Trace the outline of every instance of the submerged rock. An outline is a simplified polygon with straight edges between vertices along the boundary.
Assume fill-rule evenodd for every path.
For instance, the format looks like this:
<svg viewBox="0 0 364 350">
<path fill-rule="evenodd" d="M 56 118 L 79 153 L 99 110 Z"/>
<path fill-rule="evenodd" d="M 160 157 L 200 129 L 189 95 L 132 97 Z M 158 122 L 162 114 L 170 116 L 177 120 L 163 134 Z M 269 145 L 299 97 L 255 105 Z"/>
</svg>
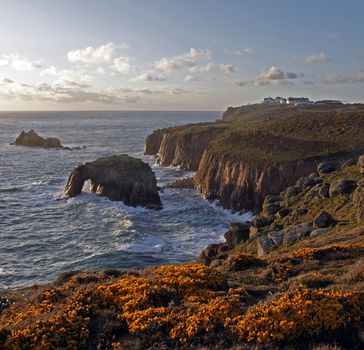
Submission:
<svg viewBox="0 0 364 350">
<path fill-rule="evenodd" d="M 66 195 L 73 197 L 81 193 L 85 181 L 91 180 L 91 192 L 107 197 L 112 200 L 121 201 L 130 206 L 141 206 L 152 209 L 160 209 L 162 205 L 159 195 L 155 175 L 148 164 L 140 160 L 124 154 L 120 155 L 101 158 L 95 161 L 78 166 L 70 175 L 65 190 Z"/>
<path fill-rule="evenodd" d="M 61 141 L 57 138 L 44 138 L 40 136 L 36 133 L 34 129 L 32 129 L 28 132 L 25 132 L 23 129 L 20 134 L 16 139 L 13 145 L 20 146 L 33 147 L 54 148 L 63 148 Z"/>
</svg>

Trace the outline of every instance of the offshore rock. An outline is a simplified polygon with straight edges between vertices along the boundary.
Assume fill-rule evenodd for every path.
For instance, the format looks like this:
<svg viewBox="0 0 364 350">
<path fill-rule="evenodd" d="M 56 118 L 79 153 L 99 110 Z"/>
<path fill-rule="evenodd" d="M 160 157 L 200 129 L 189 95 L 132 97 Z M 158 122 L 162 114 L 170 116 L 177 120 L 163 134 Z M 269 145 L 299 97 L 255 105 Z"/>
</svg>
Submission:
<svg viewBox="0 0 364 350">
<path fill-rule="evenodd" d="M 155 175 L 152 171 L 149 165 L 140 160 L 124 154 L 100 158 L 95 161 L 78 166 L 70 175 L 65 190 L 66 195 L 73 197 L 81 193 L 85 181 L 91 180 L 91 192 L 107 197 L 112 200 L 121 201 L 130 206 L 142 206 L 151 209 L 159 209 L 163 206 L 159 196 Z"/>
<path fill-rule="evenodd" d="M 54 148 L 63 148 L 61 141 L 57 138 L 44 138 L 40 136 L 36 133 L 34 129 L 31 129 L 29 132 L 25 132 L 23 129 L 20 134 L 16 139 L 13 145 L 20 146 L 33 147 Z"/>
</svg>

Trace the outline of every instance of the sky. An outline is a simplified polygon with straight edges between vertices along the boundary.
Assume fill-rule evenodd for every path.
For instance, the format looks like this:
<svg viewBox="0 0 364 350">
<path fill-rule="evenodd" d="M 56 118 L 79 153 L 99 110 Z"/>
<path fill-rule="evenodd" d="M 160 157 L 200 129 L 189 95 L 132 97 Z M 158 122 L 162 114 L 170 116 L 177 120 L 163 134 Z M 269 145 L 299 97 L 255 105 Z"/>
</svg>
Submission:
<svg viewBox="0 0 364 350">
<path fill-rule="evenodd" d="M 275 0 L 110 0 L 106 1 L 92 0 L 0 0 L 0 110 L 225 110 L 227 106 L 237 106 L 258 102 L 268 96 L 291 96 L 308 97 L 313 100 L 326 99 L 338 99 L 350 102 L 364 102 L 364 26 L 362 21 L 364 0 L 314 0 L 299 1 Z"/>
</svg>

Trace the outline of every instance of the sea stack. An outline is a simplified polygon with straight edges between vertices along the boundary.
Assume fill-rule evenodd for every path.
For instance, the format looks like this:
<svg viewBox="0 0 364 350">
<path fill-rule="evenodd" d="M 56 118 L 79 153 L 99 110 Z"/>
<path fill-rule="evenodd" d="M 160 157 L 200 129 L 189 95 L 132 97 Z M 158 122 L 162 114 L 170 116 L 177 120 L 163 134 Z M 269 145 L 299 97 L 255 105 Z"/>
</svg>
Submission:
<svg viewBox="0 0 364 350">
<path fill-rule="evenodd" d="M 150 209 L 161 209 L 162 203 L 158 191 L 157 183 L 155 175 L 148 164 L 139 159 L 124 154 L 100 158 L 94 161 L 79 166 L 73 170 L 69 177 L 65 190 L 66 195 L 73 197 L 81 193 L 85 181 L 91 180 L 91 192 L 107 197 L 112 200 L 121 201 L 125 204 L 133 207 L 140 206 Z"/>
<path fill-rule="evenodd" d="M 63 148 L 61 141 L 57 138 L 44 138 L 40 136 L 36 133 L 34 129 L 32 129 L 28 132 L 22 131 L 13 144 L 13 145 L 20 146 L 33 147 L 54 148 Z"/>
</svg>

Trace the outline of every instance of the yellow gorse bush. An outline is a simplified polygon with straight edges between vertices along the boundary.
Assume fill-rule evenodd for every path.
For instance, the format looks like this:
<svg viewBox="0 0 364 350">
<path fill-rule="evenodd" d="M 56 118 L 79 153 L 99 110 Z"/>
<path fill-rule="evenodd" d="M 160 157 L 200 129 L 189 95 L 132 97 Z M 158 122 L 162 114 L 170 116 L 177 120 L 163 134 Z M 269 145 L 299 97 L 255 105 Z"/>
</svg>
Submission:
<svg viewBox="0 0 364 350">
<path fill-rule="evenodd" d="M 236 325 L 234 331 L 242 338 L 249 341 L 257 341 L 261 343 L 272 341 L 292 340 L 303 336 L 310 337 L 317 336 L 323 332 L 330 331 L 346 327 L 349 323 L 360 320 L 361 314 L 359 295 L 351 292 L 341 291 L 311 290 L 302 286 L 296 289 L 291 290 L 283 295 L 276 301 L 269 303 L 264 303 L 252 308 L 245 315 L 239 316 L 233 321 Z"/>
<path fill-rule="evenodd" d="M 199 264 L 190 263 L 176 266 L 163 266 L 148 270 L 148 277 L 134 276 L 126 276 L 106 281 L 103 276 L 99 282 L 77 287 L 73 278 L 60 287 L 46 290 L 36 299 L 25 305 L 16 304 L 4 310 L 0 316 L 0 348 L 5 350 L 52 349 L 64 348 L 72 350 L 87 346 L 90 336 L 90 323 L 104 311 L 111 313 L 114 321 L 119 324 L 124 333 L 139 335 L 158 334 L 172 342 L 187 343 L 204 334 L 223 331 L 247 341 L 257 341 L 261 342 L 278 341 L 304 336 L 315 336 L 324 331 L 344 327 L 360 318 L 360 307 L 358 295 L 350 292 L 311 290 L 302 287 L 288 292 L 275 301 L 254 307 L 246 312 L 247 293 L 244 288 L 232 288 L 227 290 L 223 275 L 215 269 Z M 119 347 L 119 339 L 110 339 L 110 346 Z"/>
</svg>

